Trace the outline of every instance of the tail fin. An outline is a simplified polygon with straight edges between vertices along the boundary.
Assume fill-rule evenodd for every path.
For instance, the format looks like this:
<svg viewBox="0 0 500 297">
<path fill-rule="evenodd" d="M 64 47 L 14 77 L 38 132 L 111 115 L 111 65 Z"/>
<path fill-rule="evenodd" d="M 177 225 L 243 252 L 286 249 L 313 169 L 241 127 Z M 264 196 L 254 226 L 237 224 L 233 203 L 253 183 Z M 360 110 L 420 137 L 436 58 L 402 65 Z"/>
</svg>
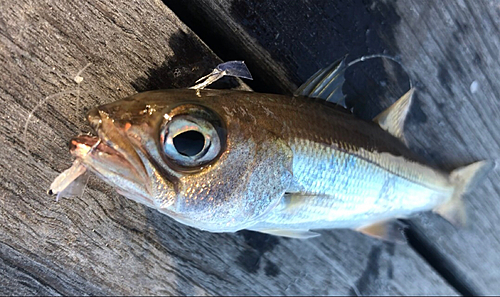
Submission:
<svg viewBox="0 0 500 297">
<path fill-rule="evenodd" d="M 466 213 L 462 196 L 465 194 L 479 182 L 483 180 L 487 173 L 495 166 L 495 162 L 483 160 L 457 169 L 451 172 L 450 177 L 451 183 L 455 185 L 455 189 L 451 198 L 448 202 L 435 208 L 434 211 L 456 226 L 464 226 L 466 222 Z"/>
</svg>

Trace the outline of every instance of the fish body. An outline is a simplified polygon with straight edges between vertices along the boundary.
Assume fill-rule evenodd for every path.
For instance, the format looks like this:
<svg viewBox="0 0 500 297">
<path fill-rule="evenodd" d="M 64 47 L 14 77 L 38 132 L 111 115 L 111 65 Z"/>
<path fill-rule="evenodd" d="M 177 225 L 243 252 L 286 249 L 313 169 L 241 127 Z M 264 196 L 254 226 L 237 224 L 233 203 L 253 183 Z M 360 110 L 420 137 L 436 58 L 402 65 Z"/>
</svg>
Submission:
<svg viewBox="0 0 500 297">
<path fill-rule="evenodd" d="M 247 229 L 283 236 L 306 238 L 312 235 L 309 230 L 331 228 L 348 228 L 362 230 L 394 218 L 404 218 L 421 211 L 434 210 L 451 220 L 464 221 L 461 196 L 469 187 L 477 173 L 485 168 L 485 163 L 479 162 L 448 174 L 428 165 L 410 151 L 398 135 L 380 128 L 384 124 L 360 120 L 345 109 L 323 100 L 297 96 L 288 96 L 229 90 L 165 90 L 140 93 L 116 102 L 100 106 L 89 112 L 88 119 L 98 136 L 77 136 L 71 142 L 71 153 L 89 170 L 95 173 L 126 197 L 153 208 L 187 225 L 212 232 L 231 232 Z M 376 236 L 381 234 L 373 231 L 365 232 Z"/>
</svg>

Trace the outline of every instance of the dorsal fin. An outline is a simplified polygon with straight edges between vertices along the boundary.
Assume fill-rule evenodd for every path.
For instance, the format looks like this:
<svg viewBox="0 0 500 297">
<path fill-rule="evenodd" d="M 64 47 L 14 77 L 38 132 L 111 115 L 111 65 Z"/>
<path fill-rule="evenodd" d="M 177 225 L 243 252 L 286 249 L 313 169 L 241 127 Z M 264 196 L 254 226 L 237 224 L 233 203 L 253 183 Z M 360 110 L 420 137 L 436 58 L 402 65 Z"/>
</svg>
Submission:
<svg viewBox="0 0 500 297">
<path fill-rule="evenodd" d="M 394 136 L 406 143 L 403 133 L 404 123 L 407 116 L 414 92 L 415 88 L 411 88 L 411 89 L 388 108 L 375 117 L 373 121 L 379 124 L 381 128 L 385 130 Z"/>
<path fill-rule="evenodd" d="M 345 80 L 344 73 L 347 67 L 345 61 L 346 57 L 345 57 L 336 61 L 327 67 L 318 71 L 296 90 L 294 94 L 314 98 L 318 98 L 341 105 L 346 109 L 345 101 L 345 97 L 341 90 Z"/>
</svg>

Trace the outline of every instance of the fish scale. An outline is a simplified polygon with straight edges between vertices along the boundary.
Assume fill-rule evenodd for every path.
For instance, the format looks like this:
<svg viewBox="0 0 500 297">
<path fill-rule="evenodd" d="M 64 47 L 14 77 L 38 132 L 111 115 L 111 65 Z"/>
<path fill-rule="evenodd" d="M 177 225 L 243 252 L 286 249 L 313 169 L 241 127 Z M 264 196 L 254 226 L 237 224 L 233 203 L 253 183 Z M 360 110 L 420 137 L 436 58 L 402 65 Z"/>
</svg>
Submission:
<svg viewBox="0 0 500 297">
<path fill-rule="evenodd" d="M 386 169 L 354 155 L 333 149 L 329 146 L 305 140 L 296 140 L 295 145 L 291 146 L 294 154 L 293 163 L 293 172 L 294 184 L 299 185 L 300 192 L 294 193 L 289 193 L 282 203 L 282 209 L 278 208 L 262 218 L 262 222 L 252 228 L 259 229 L 273 229 L 277 228 L 294 229 L 356 228 L 393 217 L 398 216 L 403 217 L 424 209 L 430 209 L 442 203 L 452 194 L 453 188 L 451 184 L 438 189 L 434 186 L 427 186 L 418 181 L 413 181 L 390 172 Z"/>
</svg>

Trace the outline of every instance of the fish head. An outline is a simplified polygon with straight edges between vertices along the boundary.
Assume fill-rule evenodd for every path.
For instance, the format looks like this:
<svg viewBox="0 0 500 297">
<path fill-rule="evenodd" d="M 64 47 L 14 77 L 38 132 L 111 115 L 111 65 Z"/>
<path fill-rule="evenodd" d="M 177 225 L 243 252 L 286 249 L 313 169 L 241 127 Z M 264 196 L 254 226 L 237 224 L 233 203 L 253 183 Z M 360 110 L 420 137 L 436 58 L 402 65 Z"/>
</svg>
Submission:
<svg viewBox="0 0 500 297">
<path fill-rule="evenodd" d="M 89 112 L 88 120 L 98 136 L 77 136 L 71 142 L 71 153 L 89 169 L 128 198 L 154 208 L 187 225 L 214 232 L 232 232 L 252 226 L 271 209 L 278 205 L 292 178 L 291 170 L 292 154 L 288 146 L 276 135 L 264 129 L 259 129 L 260 116 L 244 116 L 227 111 L 239 103 L 239 93 L 211 90 L 166 90 L 141 93 L 119 101 L 97 107 Z"/>
</svg>

